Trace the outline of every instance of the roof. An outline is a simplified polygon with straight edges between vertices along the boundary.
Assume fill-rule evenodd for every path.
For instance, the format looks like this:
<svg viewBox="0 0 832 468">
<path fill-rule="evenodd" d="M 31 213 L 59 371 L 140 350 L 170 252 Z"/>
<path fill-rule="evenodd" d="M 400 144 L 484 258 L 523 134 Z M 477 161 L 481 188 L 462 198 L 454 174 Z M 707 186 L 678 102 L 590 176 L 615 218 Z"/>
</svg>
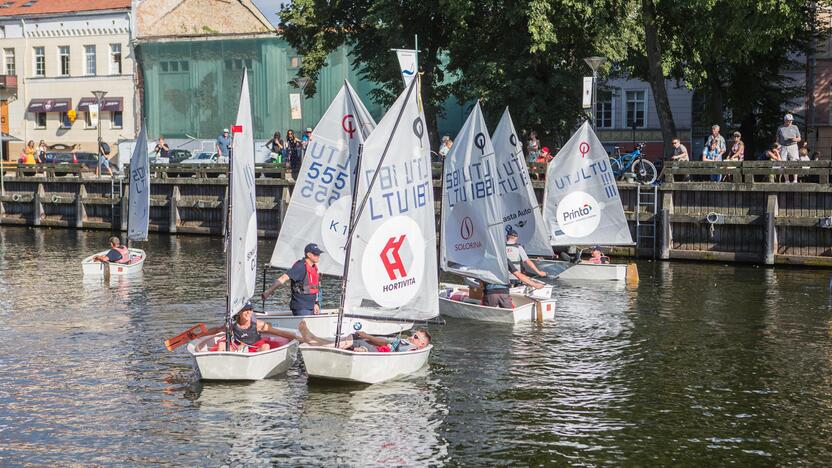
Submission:
<svg viewBox="0 0 832 468">
<path fill-rule="evenodd" d="M 43 15 L 67 13 L 75 13 L 91 11 L 131 9 L 131 0 L 85 0 L 81 2 L 66 0 L 0 0 L 0 17 L 17 16 Z"/>
</svg>

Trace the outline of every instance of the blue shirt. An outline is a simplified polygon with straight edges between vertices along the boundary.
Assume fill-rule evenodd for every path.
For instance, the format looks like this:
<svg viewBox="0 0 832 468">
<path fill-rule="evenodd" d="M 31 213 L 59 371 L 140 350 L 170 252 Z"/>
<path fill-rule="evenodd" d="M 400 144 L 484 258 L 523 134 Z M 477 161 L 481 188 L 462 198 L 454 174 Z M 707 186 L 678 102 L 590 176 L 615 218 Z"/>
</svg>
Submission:
<svg viewBox="0 0 832 468">
<path fill-rule="evenodd" d="M 289 306 L 291 310 L 312 310 L 317 300 L 317 294 L 305 294 L 296 290 L 295 283 L 304 283 L 307 278 L 306 261 L 298 261 L 286 272 L 293 284 L 291 298 Z"/>
<path fill-rule="evenodd" d="M 216 143 L 220 148 L 221 156 L 228 157 L 230 149 L 231 143 L 231 137 L 226 137 L 222 134 L 217 138 Z"/>
<path fill-rule="evenodd" d="M 109 262 L 117 262 L 121 260 L 122 260 L 123 256 L 118 251 L 114 249 L 111 249 L 108 251 L 106 256 Z"/>
</svg>

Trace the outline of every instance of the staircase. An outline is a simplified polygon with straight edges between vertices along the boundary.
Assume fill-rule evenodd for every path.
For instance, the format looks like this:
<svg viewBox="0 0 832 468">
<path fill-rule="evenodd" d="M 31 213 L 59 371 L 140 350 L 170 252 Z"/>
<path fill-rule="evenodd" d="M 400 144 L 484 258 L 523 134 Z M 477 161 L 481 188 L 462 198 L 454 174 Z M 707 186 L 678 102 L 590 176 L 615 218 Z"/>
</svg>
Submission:
<svg viewBox="0 0 832 468">
<path fill-rule="evenodd" d="M 657 252 L 657 239 L 658 187 L 654 185 L 646 186 L 638 183 L 637 188 L 637 202 L 635 211 L 637 256 L 640 251 L 648 248 L 652 251 L 651 256 L 655 260 Z M 650 215 L 649 221 L 643 222 L 641 218 L 642 211 Z"/>
</svg>

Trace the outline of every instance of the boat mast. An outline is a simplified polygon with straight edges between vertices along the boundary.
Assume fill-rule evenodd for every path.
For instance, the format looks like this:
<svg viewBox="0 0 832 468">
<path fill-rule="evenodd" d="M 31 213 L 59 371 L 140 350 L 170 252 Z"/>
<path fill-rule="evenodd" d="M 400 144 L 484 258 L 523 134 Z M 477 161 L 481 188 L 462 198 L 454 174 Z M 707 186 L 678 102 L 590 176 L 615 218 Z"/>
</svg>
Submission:
<svg viewBox="0 0 832 468">
<path fill-rule="evenodd" d="M 345 248 L 345 263 L 344 274 L 342 277 L 342 285 L 341 296 L 335 340 L 335 347 L 339 346 L 343 322 L 344 312 L 344 308 L 346 297 L 346 286 L 349 267 L 351 248 L 354 233 L 357 223 L 371 193 L 371 191 L 378 177 L 380 169 L 385 160 L 394 136 L 399 125 L 408 101 L 419 78 L 417 77 L 410 85 L 403 104 L 400 110 L 375 171 L 368 185 L 367 191 L 358 209 L 356 211 L 355 204 L 357 197 L 357 187 L 360 180 L 360 174 L 358 174 L 359 165 L 356 166 L 356 182 L 353 189 L 353 198 L 350 217 L 350 221 Z M 363 144 L 359 153 L 359 161 L 363 148 Z"/>
<path fill-rule="evenodd" d="M 233 201 L 233 166 L 232 162 L 233 154 L 233 141 L 235 137 L 232 132 L 232 149 L 229 153 L 228 164 L 228 199 L 226 217 L 226 230 L 224 239 L 226 259 L 225 265 L 226 281 L 226 351 L 230 351 L 232 323 L 230 295 L 230 265 L 231 253 L 230 251 L 232 247 L 231 240 Z"/>
</svg>

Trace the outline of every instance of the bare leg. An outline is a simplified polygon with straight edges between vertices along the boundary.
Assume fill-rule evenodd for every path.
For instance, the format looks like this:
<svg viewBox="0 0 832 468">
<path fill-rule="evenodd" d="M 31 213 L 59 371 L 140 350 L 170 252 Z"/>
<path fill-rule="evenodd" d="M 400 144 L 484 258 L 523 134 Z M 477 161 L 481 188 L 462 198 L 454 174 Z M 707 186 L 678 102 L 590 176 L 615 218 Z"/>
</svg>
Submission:
<svg viewBox="0 0 832 468">
<path fill-rule="evenodd" d="M 304 320 L 298 325 L 298 329 L 301 335 L 302 341 L 305 343 L 318 346 L 334 346 L 334 341 L 318 337 L 312 334 Z M 344 349 L 352 346 L 352 337 L 348 337 L 340 341 L 339 348 Z"/>
</svg>

